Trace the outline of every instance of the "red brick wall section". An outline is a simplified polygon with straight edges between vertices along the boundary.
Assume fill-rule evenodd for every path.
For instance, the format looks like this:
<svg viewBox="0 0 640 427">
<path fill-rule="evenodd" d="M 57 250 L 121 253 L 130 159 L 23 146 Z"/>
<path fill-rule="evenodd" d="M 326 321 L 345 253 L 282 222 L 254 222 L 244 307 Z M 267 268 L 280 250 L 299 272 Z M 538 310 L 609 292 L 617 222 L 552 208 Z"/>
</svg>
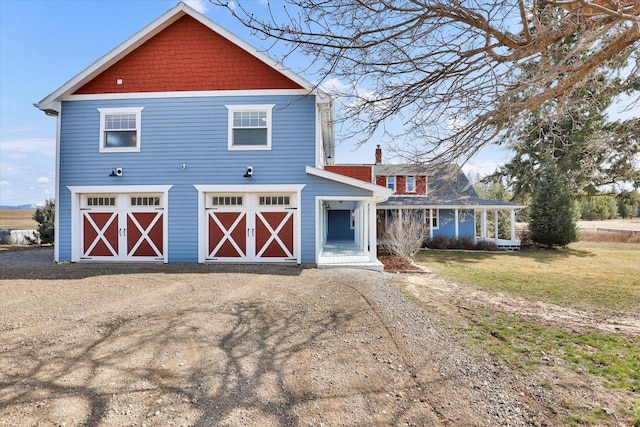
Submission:
<svg viewBox="0 0 640 427">
<path fill-rule="evenodd" d="M 407 194 L 406 191 L 406 177 L 404 176 L 396 176 L 396 189 L 395 194 L 402 195 Z M 416 193 L 412 193 L 410 194 L 414 194 Z"/>
<path fill-rule="evenodd" d="M 79 89 L 76 94 L 128 93 L 143 92 L 273 89 L 300 89 L 299 85 L 194 19 L 185 15 L 143 44 Z M 117 79 L 122 79 L 122 84 L 117 84 Z"/>
<path fill-rule="evenodd" d="M 364 165 L 330 165 L 325 166 L 325 170 L 329 171 L 371 183 L 372 179 L 372 166 Z"/>
<path fill-rule="evenodd" d="M 416 179 L 416 194 L 422 195 L 426 195 L 427 183 L 426 176 L 417 176 Z"/>
<path fill-rule="evenodd" d="M 396 190 L 394 194 L 401 195 L 425 195 L 427 188 L 427 183 L 426 176 L 416 176 L 416 192 L 412 193 L 406 193 L 406 177 L 399 174 L 396 178 Z M 386 180 L 386 176 L 377 175 L 375 180 L 375 184 L 386 187 L 387 183 Z"/>
</svg>

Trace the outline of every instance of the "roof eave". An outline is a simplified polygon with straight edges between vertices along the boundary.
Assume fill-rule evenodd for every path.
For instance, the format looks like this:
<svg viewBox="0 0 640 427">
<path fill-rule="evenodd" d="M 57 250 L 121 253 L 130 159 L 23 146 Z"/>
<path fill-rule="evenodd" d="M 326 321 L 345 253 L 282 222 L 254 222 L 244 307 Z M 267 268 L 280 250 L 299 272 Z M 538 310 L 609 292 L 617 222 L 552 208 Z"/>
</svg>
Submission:
<svg viewBox="0 0 640 427">
<path fill-rule="evenodd" d="M 310 166 L 306 166 L 306 173 L 315 176 L 337 182 L 372 192 L 377 201 L 381 202 L 385 200 L 393 194 L 393 190 L 389 189 L 389 188 L 366 182 L 361 180 L 322 169 L 320 169 Z"/>
</svg>

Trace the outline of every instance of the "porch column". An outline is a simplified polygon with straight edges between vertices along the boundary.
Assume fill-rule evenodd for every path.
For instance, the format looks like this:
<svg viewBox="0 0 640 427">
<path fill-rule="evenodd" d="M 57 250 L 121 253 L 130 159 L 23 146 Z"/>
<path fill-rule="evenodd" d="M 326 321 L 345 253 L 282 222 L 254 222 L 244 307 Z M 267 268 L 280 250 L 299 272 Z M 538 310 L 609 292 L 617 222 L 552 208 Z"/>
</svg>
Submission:
<svg viewBox="0 0 640 427">
<path fill-rule="evenodd" d="M 494 237 L 496 244 L 498 241 L 498 213 L 499 213 L 496 209 L 494 212 Z"/>
<path fill-rule="evenodd" d="M 356 205 L 357 205 L 354 209 L 354 227 L 355 241 L 357 246 L 362 250 L 364 249 L 364 245 L 362 221 L 362 207 L 357 201 Z"/>
<path fill-rule="evenodd" d="M 510 213 L 511 215 L 511 240 L 514 241 L 515 241 L 516 237 L 516 227 L 515 214 L 515 210 L 512 209 Z"/>
<path fill-rule="evenodd" d="M 377 259 L 377 252 L 376 229 L 376 214 L 375 203 L 369 202 L 366 204 L 366 208 L 368 211 L 368 226 L 368 239 L 365 240 L 369 242 L 369 249 L 370 261 L 375 262 Z"/>
<path fill-rule="evenodd" d="M 455 220 L 454 218 L 455 226 L 455 239 L 458 239 L 459 233 L 459 210 L 456 208 L 454 212 L 454 214 Z"/>
<path fill-rule="evenodd" d="M 486 239 L 487 235 L 487 213 L 485 209 L 482 209 L 481 214 L 481 237 L 482 239 Z"/>
<path fill-rule="evenodd" d="M 429 235 L 430 239 L 433 239 L 433 209 L 429 209 Z"/>
</svg>

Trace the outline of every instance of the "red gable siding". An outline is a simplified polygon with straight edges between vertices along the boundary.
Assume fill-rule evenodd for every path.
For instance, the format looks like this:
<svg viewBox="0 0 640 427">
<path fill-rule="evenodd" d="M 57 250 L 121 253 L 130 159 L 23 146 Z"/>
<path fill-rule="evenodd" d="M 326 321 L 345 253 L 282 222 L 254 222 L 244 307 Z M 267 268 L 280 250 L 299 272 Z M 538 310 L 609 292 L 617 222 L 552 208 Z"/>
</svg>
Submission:
<svg viewBox="0 0 640 427">
<path fill-rule="evenodd" d="M 75 94 L 87 94 L 186 91 L 224 90 L 279 89 L 300 89 L 299 85 L 194 19 L 189 16 L 184 16 L 143 44 L 79 89 Z M 117 84 L 117 79 L 122 79 L 122 84 Z"/>
<path fill-rule="evenodd" d="M 325 170 L 343 175 L 371 183 L 372 179 L 372 167 L 364 165 L 334 165 L 330 166 L 325 166 Z"/>
</svg>

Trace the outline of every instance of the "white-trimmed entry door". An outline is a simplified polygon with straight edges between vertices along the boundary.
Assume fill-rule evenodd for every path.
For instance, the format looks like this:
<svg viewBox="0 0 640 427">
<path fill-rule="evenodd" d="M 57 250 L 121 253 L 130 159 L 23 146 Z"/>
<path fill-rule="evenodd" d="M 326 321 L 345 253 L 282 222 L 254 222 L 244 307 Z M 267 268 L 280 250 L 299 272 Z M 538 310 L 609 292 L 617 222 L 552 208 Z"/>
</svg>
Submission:
<svg viewBox="0 0 640 427">
<path fill-rule="evenodd" d="M 268 192 L 270 193 L 215 192 L 217 193 L 204 193 L 206 217 L 206 260 L 212 261 L 235 262 L 294 262 L 298 260 L 296 238 L 297 202 L 298 198 L 296 193 Z"/>
<path fill-rule="evenodd" d="M 80 194 L 80 260 L 108 261 L 165 261 L 165 195 L 161 193 L 149 193 L 111 194 Z"/>
</svg>

